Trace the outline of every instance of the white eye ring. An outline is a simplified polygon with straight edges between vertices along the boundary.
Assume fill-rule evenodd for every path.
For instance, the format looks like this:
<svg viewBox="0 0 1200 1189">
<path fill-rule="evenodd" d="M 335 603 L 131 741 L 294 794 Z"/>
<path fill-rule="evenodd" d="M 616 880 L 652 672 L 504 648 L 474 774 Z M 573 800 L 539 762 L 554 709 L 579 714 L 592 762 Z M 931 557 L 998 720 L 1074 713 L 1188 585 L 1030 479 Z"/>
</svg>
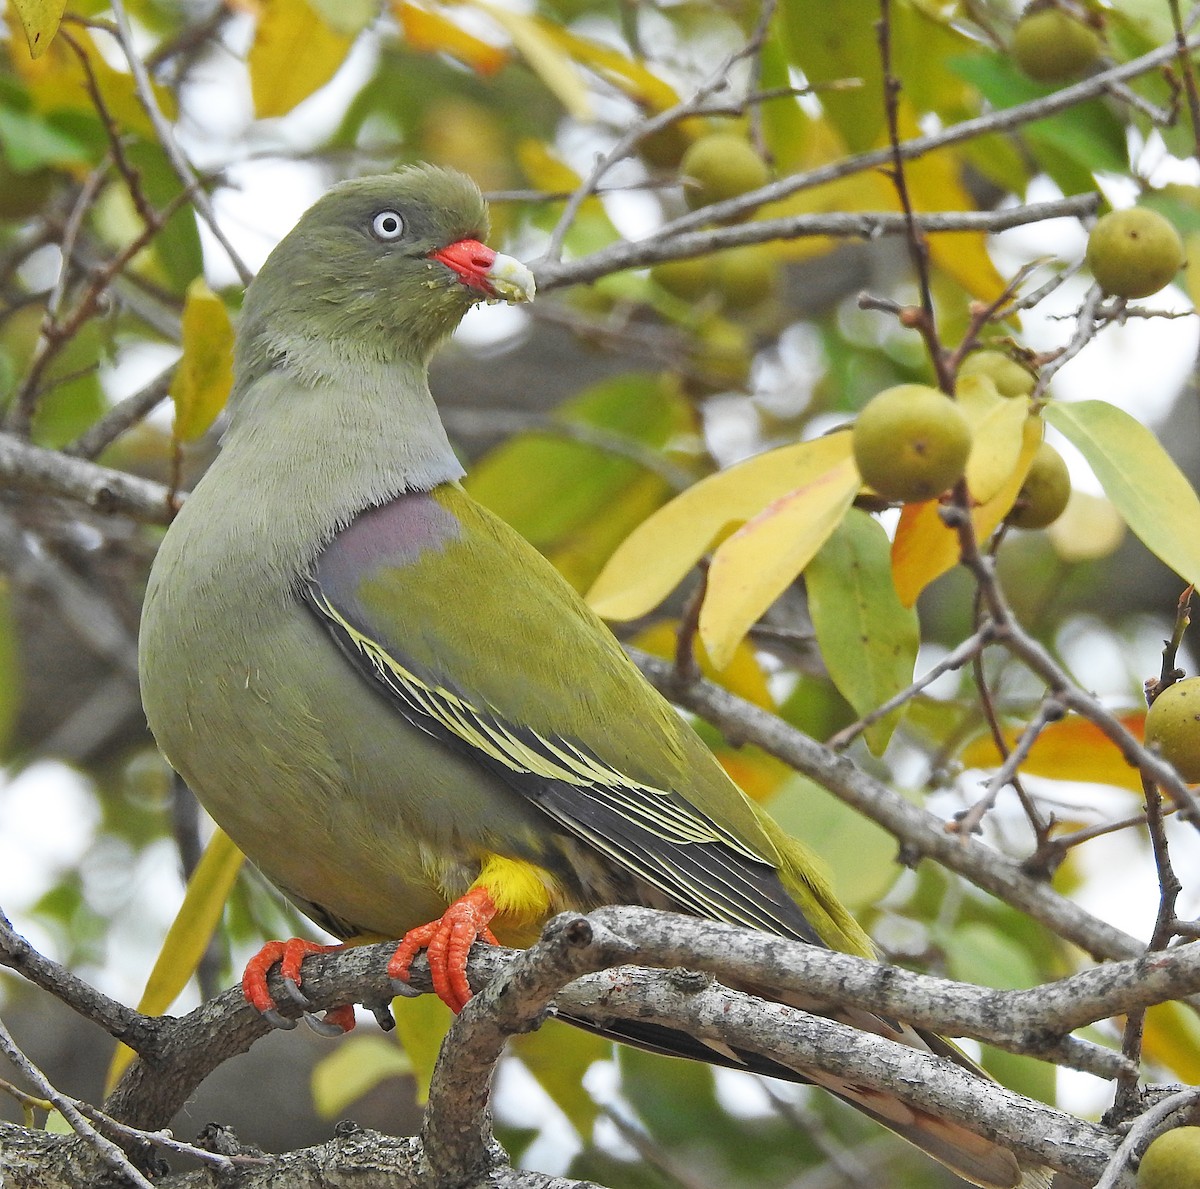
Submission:
<svg viewBox="0 0 1200 1189">
<path fill-rule="evenodd" d="M 403 218 L 397 211 L 389 209 L 381 211 L 374 215 L 371 225 L 372 234 L 378 239 L 385 242 L 397 240 L 403 235 L 405 227 Z"/>
</svg>

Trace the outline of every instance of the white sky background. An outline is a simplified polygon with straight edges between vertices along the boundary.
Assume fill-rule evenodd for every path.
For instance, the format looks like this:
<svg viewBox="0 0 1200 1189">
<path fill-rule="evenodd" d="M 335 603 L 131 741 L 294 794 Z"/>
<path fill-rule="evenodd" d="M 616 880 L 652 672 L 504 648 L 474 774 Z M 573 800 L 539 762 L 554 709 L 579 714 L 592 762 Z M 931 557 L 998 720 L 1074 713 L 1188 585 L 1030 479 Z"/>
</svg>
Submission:
<svg viewBox="0 0 1200 1189">
<path fill-rule="evenodd" d="M 64 871 L 82 862 L 86 900 L 99 912 L 114 914 L 116 923 L 97 965 L 78 972 L 121 1001 L 134 1003 L 181 897 L 176 857 L 169 842 L 153 847 L 138 860 L 94 848 L 99 818 L 85 781 L 58 763 L 40 763 L 0 785 L 0 904 L 35 946 L 59 958 L 57 943 L 28 913 Z M 228 173 L 238 189 L 221 191 L 217 206 L 222 225 L 247 263 L 254 269 L 323 189 L 322 174 L 313 166 L 266 155 L 320 142 L 372 67 L 376 51 L 366 36 L 334 82 L 285 119 L 251 129 L 247 83 L 241 67 L 216 61 L 197 79 L 187 109 L 196 122 L 179 128 L 182 144 L 201 168 L 239 161 Z M 1169 321 L 1132 320 L 1123 327 L 1108 328 L 1055 377 L 1054 393 L 1062 399 L 1103 398 L 1126 408 L 1153 426 L 1166 414 L 1195 365 L 1200 325 L 1192 318 Z M 1146 849 L 1137 854 L 1125 835 L 1089 843 L 1080 855 L 1091 876 L 1076 897 L 1090 911 L 1137 936 L 1147 936 L 1156 907 L 1156 883 Z M 1034 254 L 1075 261 L 1083 256 L 1087 236 L 1075 220 L 1060 220 L 1004 233 L 993 241 L 994 256 L 1006 276 Z M 1105 631 L 1080 632 L 1072 656 L 1085 683 L 1110 697 L 1129 689 L 1124 658 Z M 1064 343 L 1072 323 L 1053 320 L 1077 309 L 1089 281 L 1079 276 L 1023 319 L 1022 339 L 1038 351 Z M 522 1069 L 503 1075 L 521 1082 L 521 1102 L 541 1101 L 547 1131 L 531 1155 L 538 1168 L 566 1164 L 573 1142 L 551 1103 Z M 167 362 L 162 348 L 149 348 L 108 375 L 114 400 L 134 390 Z M 525 323 L 522 315 L 503 307 L 480 307 L 470 315 L 461 333 L 482 340 L 501 338 Z M 653 206 L 644 195 L 607 199 L 614 220 L 627 235 L 648 234 Z M 1062 1075 L 1066 1109 L 1099 1111 L 1107 1104 L 1108 1088 L 1083 1075 Z M 1052 793 L 1115 812 L 1132 812 L 1129 795 L 1088 788 L 1068 791 L 1055 784 Z M 764 1109 L 760 1094 L 737 1075 L 721 1075 L 722 1096 L 750 1112 Z M 1157 154 L 1154 181 L 1200 181 L 1194 163 L 1173 163 L 1153 144 L 1142 159 Z M 226 286 L 236 278 L 222 251 L 202 225 L 210 283 Z M 1176 831 L 1173 838 L 1180 870 L 1200 870 L 1200 846 L 1193 831 Z M 1088 468 L 1069 446 L 1059 442 L 1078 487 L 1099 491 Z M 599 1066 L 589 1078 L 602 1101 L 615 1094 L 611 1073 Z M 1185 295 L 1171 288 L 1152 302 L 1161 308 L 1188 309 Z M 1026 197 L 1032 202 L 1058 196 L 1049 182 L 1038 181 Z M 1200 914 L 1194 883 L 1180 913 Z M 1155 626 L 1145 636 L 1153 668 Z M 1113 193 L 1118 206 L 1132 201 L 1132 193 Z M 241 37 L 249 37 L 250 22 L 242 20 Z"/>
</svg>

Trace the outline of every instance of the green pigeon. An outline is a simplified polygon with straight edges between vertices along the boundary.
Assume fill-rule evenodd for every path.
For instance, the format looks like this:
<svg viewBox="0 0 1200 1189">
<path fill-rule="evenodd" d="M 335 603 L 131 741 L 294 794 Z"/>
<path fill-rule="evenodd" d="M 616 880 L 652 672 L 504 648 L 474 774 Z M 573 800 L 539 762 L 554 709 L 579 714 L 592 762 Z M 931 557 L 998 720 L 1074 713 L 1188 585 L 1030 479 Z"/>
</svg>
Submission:
<svg viewBox="0 0 1200 1189">
<path fill-rule="evenodd" d="M 477 301 L 529 301 L 534 279 L 522 263 L 486 248 L 487 210 L 476 185 L 455 171 L 418 165 L 334 186 L 285 236 L 248 289 L 238 331 L 231 416 L 219 455 L 167 531 L 150 576 L 140 636 L 140 680 L 148 722 L 163 752 L 234 842 L 289 899 L 337 938 L 403 937 L 389 970 L 403 983 L 414 954 L 426 948 L 437 993 L 456 1010 L 470 997 L 465 958 L 476 939 L 527 942 L 552 913 L 621 903 L 666 908 L 869 957 L 871 943 L 833 894 L 816 858 L 738 790 L 694 731 L 643 678 L 611 634 L 551 565 L 515 531 L 471 498 L 426 383 L 429 358 Z M 819 1082 L 977 1184 L 1001 1189 L 1047 1183 L 998 1144 L 878 1092 L 670 1031 L 614 1025 L 609 1034 L 654 1048 L 796 1080 Z M 264 975 L 276 959 L 295 985 L 310 941 L 267 945 L 243 979 L 249 1000 L 276 1019 Z M 866 1014 L 824 1005 L 823 1012 L 976 1068 L 941 1038 Z"/>
</svg>

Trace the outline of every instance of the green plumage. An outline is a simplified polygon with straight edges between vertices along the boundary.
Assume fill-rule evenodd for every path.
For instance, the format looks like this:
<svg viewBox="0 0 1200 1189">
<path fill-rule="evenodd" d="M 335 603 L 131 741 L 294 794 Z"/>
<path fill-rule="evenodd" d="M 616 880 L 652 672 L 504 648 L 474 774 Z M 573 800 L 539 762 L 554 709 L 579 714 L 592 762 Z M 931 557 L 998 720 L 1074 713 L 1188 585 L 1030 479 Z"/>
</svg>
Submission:
<svg viewBox="0 0 1200 1189">
<path fill-rule="evenodd" d="M 427 358 L 481 294 L 430 253 L 484 233 L 486 216 L 476 188 L 458 174 L 421 167 L 335 187 L 282 242 L 249 289 L 238 337 L 232 420 L 221 451 L 165 537 L 150 578 L 141 634 L 140 671 L 147 718 L 165 754 L 234 841 L 288 896 L 335 933 L 401 936 L 468 890 L 493 855 L 535 866 L 550 910 L 632 900 L 757 925 L 867 956 L 869 940 L 833 896 L 813 856 L 746 799 L 683 720 L 642 678 L 604 627 L 546 561 L 515 532 L 470 499 L 426 385 Z M 963 1132 L 964 1140 L 936 1138 L 934 1152 L 989 1185 L 1015 1186 L 1021 1177 L 1011 1156 Z M 404 233 L 386 241 L 371 231 L 380 212 L 397 216 Z M 874 1102 L 854 1100 L 912 1138 L 929 1141 Z"/>
</svg>

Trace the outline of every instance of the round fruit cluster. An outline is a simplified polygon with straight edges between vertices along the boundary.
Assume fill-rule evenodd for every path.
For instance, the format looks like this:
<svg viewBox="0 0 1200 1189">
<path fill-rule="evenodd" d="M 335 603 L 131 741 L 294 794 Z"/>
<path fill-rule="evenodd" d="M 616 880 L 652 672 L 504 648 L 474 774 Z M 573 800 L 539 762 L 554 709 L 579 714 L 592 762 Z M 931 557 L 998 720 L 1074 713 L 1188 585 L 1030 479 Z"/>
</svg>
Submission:
<svg viewBox="0 0 1200 1189">
<path fill-rule="evenodd" d="M 973 445 L 972 429 L 958 402 L 933 387 L 905 383 L 878 394 L 864 407 L 853 426 L 853 452 L 862 480 L 885 500 L 909 503 L 937 498 L 963 478 Z M 1060 454 L 1051 445 L 1040 443 L 1007 521 L 1010 525 L 1027 529 L 1042 529 L 1055 521 L 1065 510 L 1071 491 L 1069 472 Z M 985 377 L 1000 397 L 1024 399 L 1033 391 L 1035 379 L 1023 366 L 998 351 L 981 351 L 967 358 L 959 373 L 964 377 Z"/>
<path fill-rule="evenodd" d="M 667 262 L 651 268 L 652 281 L 679 300 L 693 303 L 712 296 L 724 311 L 745 312 L 761 306 L 777 292 L 779 277 L 778 249 L 762 243 L 727 249 L 710 255 Z M 693 211 L 764 187 L 771 179 L 767 164 L 743 136 L 733 131 L 714 131 L 698 138 L 685 152 L 679 165 L 685 201 Z"/>
</svg>

